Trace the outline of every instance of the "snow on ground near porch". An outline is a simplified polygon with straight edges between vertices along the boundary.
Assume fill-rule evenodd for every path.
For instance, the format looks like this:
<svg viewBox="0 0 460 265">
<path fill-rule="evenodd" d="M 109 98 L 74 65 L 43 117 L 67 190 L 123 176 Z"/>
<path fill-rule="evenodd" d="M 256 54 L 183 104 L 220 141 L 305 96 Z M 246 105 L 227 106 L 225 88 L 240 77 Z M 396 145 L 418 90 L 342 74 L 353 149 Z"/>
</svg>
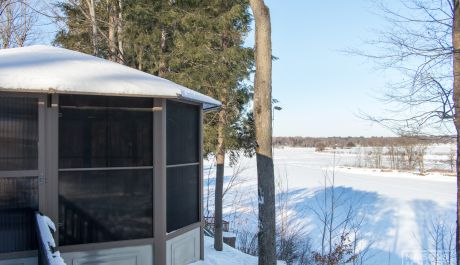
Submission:
<svg viewBox="0 0 460 265">
<path fill-rule="evenodd" d="M 378 264 L 399 265 L 408 260 L 415 264 L 423 264 L 428 249 L 433 248 L 430 244 L 430 225 L 439 222 L 451 227 L 455 227 L 456 191 L 456 177 L 435 173 L 424 176 L 408 172 L 383 172 L 378 169 L 353 168 L 356 157 L 352 150 L 338 150 L 336 154 L 336 190 L 342 194 L 345 202 L 353 205 L 360 216 L 364 217 L 362 233 L 363 240 L 371 245 L 367 264 Z M 278 179 L 286 177 L 289 185 L 289 211 L 294 214 L 316 246 L 320 236 L 319 229 L 320 225 L 313 211 L 324 196 L 324 174 L 331 174 L 334 156 L 332 151 L 318 153 L 312 148 L 276 148 L 274 152 L 275 175 Z M 225 196 L 224 219 L 231 221 L 231 226 L 255 231 L 257 227 L 257 187 L 256 162 L 254 158 L 243 158 L 240 163 L 240 171 L 238 175 L 246 181 Z M 444 144 L 444 146 L 429 147 L 426 164 L 441 164 L 447 157 L 452 147 Z M 211 197 L 215 196 L 213 192 L 215 170 L 210 161 L 206 161 L 204 193 L 206 197 L 208 184 Z M 225 181 L 228 182 L 235 168 L 225 166 Z M 213 209 L 212 198 L 209 203 L 209 208 Z M 207 201 L 205 196 L 204 206 L 206 210 Z"/>
<path fill-rule="evenodd" d="M 223 251 L 216 251 L 213 246 L 214 242 L 212 238 L 205 236 L 204 245 L 205 243 L 205 260 L 196 262 L 190 265 L 258 265 L 258 258 L 241 252 L 225 244 Z M 278 262 L 278 265 L 285 265 L 285 262 Z"/>
</svg>

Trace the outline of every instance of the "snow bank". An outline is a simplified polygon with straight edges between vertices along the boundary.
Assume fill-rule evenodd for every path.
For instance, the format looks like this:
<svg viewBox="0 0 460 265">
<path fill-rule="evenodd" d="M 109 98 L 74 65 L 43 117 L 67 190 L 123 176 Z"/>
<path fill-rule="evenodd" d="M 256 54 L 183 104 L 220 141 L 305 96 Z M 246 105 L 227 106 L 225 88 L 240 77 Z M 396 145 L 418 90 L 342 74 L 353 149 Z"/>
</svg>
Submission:
<svg viewBox="0 0 460 265">
<path fill-rule="evenodd" d="M 220 102 L 212 98 L 162 78 L 148 74 L 138 70 L 86 54 L 61 48 L 37 45 L 21 48 L 6 49 L 0 50 L 0 90 L 7 91 L 39 92 L 46 93 L 62 93 L 108 95 L 144 96 L 153 97 L 181 98 L 197 102 L 203 103 L 205 109 L 220 106 Z"/>
</svg>

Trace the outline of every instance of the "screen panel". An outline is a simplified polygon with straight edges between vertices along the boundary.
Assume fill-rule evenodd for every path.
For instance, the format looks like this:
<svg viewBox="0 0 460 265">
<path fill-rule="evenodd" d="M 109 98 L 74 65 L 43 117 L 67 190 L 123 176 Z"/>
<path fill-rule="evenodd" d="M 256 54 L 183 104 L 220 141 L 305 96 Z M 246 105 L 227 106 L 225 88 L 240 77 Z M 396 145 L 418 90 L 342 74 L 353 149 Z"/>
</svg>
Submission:
<svg viewBox="0 0 460 265">
<path fill-rule="evenodd" d="M 122 167 L 153 166 L 153 115 L 152 111 L 153 99 L 114 97 L 88 96 L 62 96 L 60 112 L 59 130 L 60 134 L 59 141 L 59 168 L 66 168 Z"/>
<path fill-rule="evenodd" d="M 38 99 L 30 97 L 16 97 L 0 95 L 0 171 L 23 170 L 33 170 L 38 169 Z"/>
<path fill-rule="evenodd" d="M 195 163 L 199 162 L 199 148 L 200 110 L 199 106 L 168 100 L 167 105 L 167 165 L 183 164 L 190 163 Z"/>
<path fill-rule="evenodd" d="M 199 165 L 173 167 L 167 168 L 167 231 L 168 233 L 194 223 L 199 222 Z"/>
<path fill-rule="evenodd" d="M 37 249 L 37 242 L 35 226 L 35 219 L 34 214 L 38 209 L 38 182 L 37 177 L 24 177 L 4 178 L 0 176 L 0 253 L 23 251 Z"/>
<path fill-rule="evenodd" d="M 80 171 L 59 172 L 59 219 L 62 224 L 59 228 L 59 239 L 60 245 L 65 245 L 91 243 L 147 238 L 153 237 L 153 181 L 152 170 L 126 170 Z"/>
</svg>

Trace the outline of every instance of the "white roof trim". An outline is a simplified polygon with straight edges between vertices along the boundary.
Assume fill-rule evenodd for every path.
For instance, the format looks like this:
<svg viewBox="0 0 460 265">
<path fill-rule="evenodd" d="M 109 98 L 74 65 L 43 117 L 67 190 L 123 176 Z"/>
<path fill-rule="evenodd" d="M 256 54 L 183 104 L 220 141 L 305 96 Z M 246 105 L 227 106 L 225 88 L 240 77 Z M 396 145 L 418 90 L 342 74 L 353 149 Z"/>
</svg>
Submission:
<svg viewBox="0 0 460 265">
<path fill-rule="evenodd" d="M 106 95 L 150 97 L 175 98 L 202 103 L 204 110 L 219 107 L 222 103 L 212 98 L 165 79 L 119 64 L 86 54 L 61 48 L 40 45 L 26 47 L 0 50 L 0 90 L 12 92 L 25 92 L 71 94 Z"/>
</svg>

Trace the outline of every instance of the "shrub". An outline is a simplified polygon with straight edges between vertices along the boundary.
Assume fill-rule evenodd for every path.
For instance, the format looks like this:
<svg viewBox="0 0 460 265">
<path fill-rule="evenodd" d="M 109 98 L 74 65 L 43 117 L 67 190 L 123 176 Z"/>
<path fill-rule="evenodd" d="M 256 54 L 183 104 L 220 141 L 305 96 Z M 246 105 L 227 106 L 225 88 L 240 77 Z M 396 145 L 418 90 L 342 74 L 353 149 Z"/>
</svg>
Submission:
<svg viewBox="0 0 460 265">
<path fill-rule="evenodd" d="M 317 143 L 315 147 L 315 151 L 317 152 L 321 152 L 325 150 L 326 149 L 326 145 L 323 143 Z"/>
</svg>

